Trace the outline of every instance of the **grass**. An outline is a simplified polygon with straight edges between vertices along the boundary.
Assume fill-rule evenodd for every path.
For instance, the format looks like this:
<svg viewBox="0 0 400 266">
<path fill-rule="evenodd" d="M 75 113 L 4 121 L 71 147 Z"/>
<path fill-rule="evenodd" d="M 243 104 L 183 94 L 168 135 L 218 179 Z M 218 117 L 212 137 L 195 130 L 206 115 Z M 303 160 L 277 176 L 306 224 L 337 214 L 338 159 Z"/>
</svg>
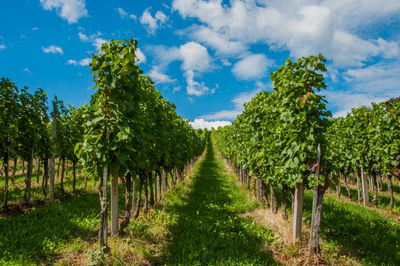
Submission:
<svg viewBox="0 0 400 266">
<path fill-rule="evenodd" d="M 245 192 L 235 184 L 231 177 L 227 175 L 221 162 L 215 158 L 214 151 L 209 143 L 206 156 L 195 175 L 192 184 L 181 189 L 187 190 L 183 193 L 175 193 L 169 197 L 166 203 L 166 212 L 170 214 L 170 223 L 169 230 L 171 235 L 168 245 L 161 253 L 167 264 L 197 265 L 202 264 L 214 265 L 229 264 L 262 264 L 273 263 L 271 253 L 263 249 L 265 243 L 273 240 L 272 234 L 249 218 L 241 218 L 240 214 L 255 207 L 257 203 L 248 201 Z"/>
<path fill-rule="evenodd" d="M 65 181 L 66 193 L 55 202 L 31 209 L 29 213 L 0 219 L 0 264 L 33 264 L 52 263 L 69 264 L 78 262 L 116 264 L 155 262 L 171 264 L 267 264 L 274 263 L 270 251 L 265 249 L 265 244 L 274 241 L 271 232 L 254 222 L 252 218 L 239 216 L 240 214 L 256 207 L 257 203 L 247 200 L 246 192 L 235 184 L 233 177 L 225 174 L 223 164 L 216 158 L 210 144 L 205 158 L 196 169 L 193 179 L 176 185 L 175 189 L 167 193 L 163 205 L 158 205 L 147 214 L 142 214 L 137 220 L 131 221 L 124 236 L 110 239 L 109 243 L 113 250 L 110 256 L 104 256 L 99 251 L 95 242 L 96 229 L 98 225 L 98 198 L 95 186 L 90 182 L 86 193 L 70 194 L 72 184 L 69 176 Z M 21 198 L 23 191 L 16 186 L 10 199 L 17 200 Z M 124 186 L 120 185 L 120 207 L 122 212 Z M 40 197 L 41 189 L 33 187 L 33 197 Z M 83 186 L 80 178 L 76 186 Z"/>
<path fill-rule="evenodd" d="M 323 206 L 323 214 L 321 222 L 321 234 L 324 239 L 325 243 L 332 247 L 338 247 L 343 253 L 355 257 L 364 264 L 369 265 L 400 265 L 400 223 L 393 218 L 386 217 L 375 210 L 366 208 L 362 206 L 337 200 L 333 197 L 325 196 Z M 311 222 L 312 191 L 306 191 L 305 196 L 305 204 L 304 215 L 308 226 Z"/>
<path fill-rule="evenodd" d="M 248 197 L 249 193 L 244 187 L 237 186 L 235 177 L 227 173 L 221 160 L 216 158 L 215 151 L 209 142 L 205 157 L 195 168 L 191 178 L 177 184 L 174 190 L 167 192 L 163 202 L 130 223 L 125 233 L 119 237 L 108 240 L 113 252 L 106 256 L 98 249 L 96 238 L 99 208 L 97 188 L 91 180 L 86 193 L 71 194 L 72 184 L 70 174 L 65 181 L 66 193 L 53 202 L 45 202 L 43 206 L 31 208 L 29 213 L 17 216 L 0 218 L 0 265 L 59 263 L 57 264 L 98 263 L 124 265 L 128 264 L 235 265 L 252 265 L 279 264 L 273 259 L 277 251 L 287 257 L 304 256 L 298 253 L 306 252 L 293 246 L 279 246 L 279 236 L 264 225 L 259 225 L 249 213 L 260 209 L 259 205 Z M 400 265 L 400 223 L 392 217 L 387 217 L 373 208 L 366 208 L 353 202 L 337 200 L 334 196 L 326 194 L 324 200 L 321 228 L 322 258 L 326 261 L 341 264 L 361 263 L 367 265 Z M 305 191 L 304 222 L 309 226 L 311 219 L 312 191 Z M 17 185 L 10 194 L 12 201 L 20 200 L 23 192 Z M 122 212 L 124 187 L 121 183 L 119 205 Z M 34 198 L 41 198 L 41 188 L 33 188 Z M 387 202 L 385 194 L 378 202 L 382 208 Z M 84 185 L 81 176 L 77 184 L 78 189 Z M 281 192 L 276 188 L 277 199 L 281 199 Z"/>
<path fill-rule="evenodd" d="M 37 264 L 45 262 L 49 260 L 51 255 L 60 251 L 65 243 L 74 238 L 79 238 L 83 239 L 94 234 L 93 228 L 96 226 L 98 218 L 98 199 L 96 193 L 88 193 L 75 197 L 67 195 L 63 201 L 31 210 L 30 213 L 6 219 L 0 219 L 0 264 Z"/>
<path fill-rule="evenodd" d="M 353 197 L 353 202 L 338 200 L 334 193 L 325 193 L 322 211 L 321 230 L 321 237 L 322 259 L 330 264 L 349 264 L 360 263 L 366 265 L 400 265 L 400 222 L 395 219 L 394 215 L 386 214 L 383 210 L 389 200 L 387 195 L 379 194 L 378 203 L 378 209 L 369 207 L 369 208 L 356 204 L 356 190 L 352 189 Z M 311 223 L 312 201 L 312 191 L 308 190 L 305 195 L 303 219 L 308 227 Z M 281 201 L 281 189 L 275 188 L 276 195 L 279 202 Z M 288 208 L 288 213 L 292 214 L 290 196 L 289 195 Z M 287 253 L 290 246 L 289 244 L 286 248 L 280 249 L 280 253 Z M 342 189 L 342 197 L 348 194 L 344 187 Z M 304 234 L 304 241 L 308 242 L 309 234 Z M 370 191 L 370 200 L 374 194 Z M 395 199 L 395 206 L 400 203 Z"/>
<path fill-rule="evenodd" d="M 393 185 L 394 199 L 393 204 L 394 202 L 394 207 L 391 211 L 390 208 L 390 196 L 387 190 L 387 184 L 383 182 L 383 189 L 379 194 L 378 192 L 377 204 L 377 208 L 381 209 L 390 213 L 392 213 L 396 215 L 400 215 L 400 196 L 398 192 L 397 191 L 399 187 L 397 185 Z M 348 187 L 352 196 L 351 202 L 352 201 L 357 203 L 358 202 L 357 193 L 357 188 L 352 185 Z M 342 186 L 341 187 L 341 197 L 345 197 L 345 198 L 349 199 L 347 191 L 344 185 Z M 375 206 L 372 201 L 374 196 L 374 192 L 373 191 L 369 191 L 369 203 L 371 207 Z M 335 187 L 332 186 L 332 190 L 335 190 Z"/>
<path fill-rule="evenodd" d="M 273 260 L 271 252 L 266 246 L 274 241 L 274 237 L 270 231 L 254 222 L 254 218 L 242 217 L 243 213 L 257 207 L 257 202 L 247 200 L 247 192 L 242 188 L 237 186 L 233 176 L 227 175 L 221 161 L 215 158 L 214 151 L 209 143 L 204 160 L 197 165 L 191 178 L 187 178 L 184 182 L 176 185 L 175 189 L 166 194 L 163 204 L 155 207 L 147 214 L 143 214 L 129 224 L 125 236 L 111 241 L 112 253 L 108 258 L 99 257 L 98 262 L 109 264 L 137 264 L 222 265 L 253 265 L 278 264 Z"/>
</svg>

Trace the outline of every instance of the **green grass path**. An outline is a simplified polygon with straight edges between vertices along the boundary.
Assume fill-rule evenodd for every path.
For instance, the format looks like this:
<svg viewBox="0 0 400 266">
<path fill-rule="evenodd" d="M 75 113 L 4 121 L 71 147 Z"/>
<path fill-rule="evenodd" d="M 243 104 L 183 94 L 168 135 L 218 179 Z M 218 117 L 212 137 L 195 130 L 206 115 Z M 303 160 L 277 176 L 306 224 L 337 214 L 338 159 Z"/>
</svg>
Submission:
<svg viewBox="0 0 400 266">
<path fill-rule="evenodd" d="M 249 218 L 242 218 L 240 214 L 256 207 L 257 203 L 248 200 L 244 189 L 236 185 L 233 176 L 227 174 L 222 162 L 216 155 L 210 142 L 204 159 L 197 168 L 190 184 L 178 187 L 167 197 L 165 211 L 172 221 L 169 228 L 171 236 L 163 252 L 163 256 L 166 263 L 190 265 L 202 264 L 207 265 L 233 265 L 257 265 L 274 264 L 271 253 L 263 248 L 266 242 L 271 242 L 273 238 L 272 234 Z"/>
</svg>

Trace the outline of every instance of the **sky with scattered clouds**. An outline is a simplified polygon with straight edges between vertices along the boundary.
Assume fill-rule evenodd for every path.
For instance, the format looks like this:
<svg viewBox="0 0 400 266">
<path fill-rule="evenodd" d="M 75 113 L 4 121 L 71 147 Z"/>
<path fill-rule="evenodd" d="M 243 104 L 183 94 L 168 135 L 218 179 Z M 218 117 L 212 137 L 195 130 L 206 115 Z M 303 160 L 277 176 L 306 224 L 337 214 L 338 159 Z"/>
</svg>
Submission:
<svg viewBox="0 0 400 266">
<path fill-rule="evenodd" d="M 156 0 L 97 0 L 23 0 L 3 2 L 0 13 L 0 75 L 11 78 L 19 87 L 43 88 L 51 99 L 55 94 L 66 102 L 76 106 L 89 102 L 93 85 L 89 64 L 91 56 L 106 40 L 136 38 L 139 44 L 138 63 L 145 73 L 151 77 L 164 97 L 175 104 L 180 115 L 192 121 L 193 127 L 209 127 L 228 124 L 242 111 L 243 103 L 251 99 L 257 91 L 273 89 L 268 73 L 275 70 L 289 58 L 295 59 L 304 56 L 321 53 L 328 59 L 326 78 L 328 89 L 322 93 L 329 102 L 327 106 L 335 116 L 343 116 L 353 107 L 381 101 L 400 95 L 400 0 L 216 0 Z"/>
</svg>

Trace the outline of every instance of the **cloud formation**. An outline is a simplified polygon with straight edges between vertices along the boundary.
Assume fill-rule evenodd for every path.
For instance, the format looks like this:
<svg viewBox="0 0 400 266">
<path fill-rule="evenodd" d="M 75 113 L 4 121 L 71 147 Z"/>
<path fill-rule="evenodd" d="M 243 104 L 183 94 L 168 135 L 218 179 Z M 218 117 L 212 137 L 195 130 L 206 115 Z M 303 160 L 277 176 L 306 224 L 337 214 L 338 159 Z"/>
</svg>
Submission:
<svg viewBox="0 0 400 266">
<path fill-rule="evenodd" d="M 63 54 L 63 51 L 61 47 L 53 45 L 46 47 L 42 47 L 42 51 L 45 53 L 59 54 Z"/>
<path fill-rule="evenodd" d="M 146 61 L 146 57 L 140 48 L 138 48 L 135 50 L 135 54 L 137 58 L 137 62 L 140 64 L 141 63 L 145 63 Z"/>
<path fill-rule="evenodd" d="M 82 66 L 89 66 L 90 61 L 91 63 L 91 58 L 84 58 L 84 59 L 77 61 L 78 60 L 69 59 L 67 62 L 67 64 L 77 66 L 77 65 Z"/>
<path fill-rule="evenodd" d="M 155 66 L 154 66 L 148 74 L 155 83 L 171 83 L 175 81 L 175 80 L 171 78 L 167 75 L 161 72 L 160 73 L 159 67 Z"/>
<path fill-rule="evenodd" d="M 202 129 L 206 128 L 209 130 L 213 129 L 211 128 L 218 129 L 219 126 L 223 127 L 228 125 L 232 125 L 230 121 L 207 121 L 203 119 L 196 119 L 192 122 L 189 122 L 190 125 L 195 129 Z"/>
<path fill-rule="evenodd" d="M 154 18 L 151 14 L 149 8 L 145 10 L 140 18 L 140 23 L 142 23 L 150 34 L 154 34 L 156 30 L 164 25 L 168 19 L 168 18 L 162 11 L 158 11 L 156 12 Z"/>
<path fill-rule="evenodd" d="M 178 47 L 173 47 L 157 46 L 151 47 L 152 52 L 155 53 L 155 58 L 157 58 L 158 64 L 161 70 L 167 67 L 172 61 L 182 61 L 181 67 L 184 72 L 184 76 L 187 84 L 186 90 L 188 95 L 200 96 L 206 94 L 211 94 L 215 92 L 215 88 L 210 89 L 204 82 L 200 82 L 195 80 L 196 73 L 205 72 L 211 68 L 211 60 L 206 47 L 194 41 L 190 41 Z"/>
<path fill-rule="evenodd" d="M 246 56 L 235 64 L 232 70 L 237 79 L 242 80 L 247 80 L 258 79 L 267 73 L 267 69 L 273 64 L 271 60 L 267 59 L 267 57 L 263 54 L 252 54 L 247 56 Z"/>
<path fill-rule="evenodd" d="M 76 23 L 77 23 L 80 18 L 89 16 L 85 6 L 85 1 L 83 0 L 40 0 L 40 2 L 42 6 L 45 10 L 51 10 L 55 9 L 58 15 L 62 18 L 68 21 L 69 24 Z"/>
<path fill-rule="evenodd" d="M 208 120 L 217 120 L 222 119 L 231 120 L 235 120 L 238 115 L 243 111 L 244 107 L 243 108 L 244 103 L 250 101 L 259 90 L 259 89 L 256 90 L 251 92 L 247 92 L 241 93 L 234 98 L 230 101 L 234 103 L 234 109 L 228 110 L 223 110 L 209 114 L 201 116 L 199 117 Z"/>
<path fill-rule="evenodd" d="M 128 16 L 128 14 L 125 10 L 120 7 L 118 7 L 117 10 L 121 18 L 126 18 L 124 17 Z"/>
<path fill-rule="evenodd" d="M 103 43 L 107 42 L 108 41 L 100 37 L 101 35 L 101 33 L 99 32 L 95 34 L 93 34 L 89 36 L 81 32 L 79 32 L 78 35 L 79 39 L 83 42 L 91 42 L 93 46 L 94 46 L 96 50 L 99 50 L 101 47 Z"/>
<path fill-rule="evenodd" d="M 392 41 L 380 40 L 373 37 L 365 39 L 357 35 L 357 29 L 389 18 L 396 15 L 400 10 L 400 2 L 395 0 L 378 1 L 370 0 L 355 0 L 350 2 L 345 0 L 299 1 L 291 1 L 287 0 L 275 1 L 231 0 L 230 5 L 225 5 L 219 0 L 212 1 L 196 0 L 173 0 L 172 9 L 178 12 L 183 18 L 190 17 L 197 19 L 205 25 L 197 26 L 192 34 L 199 41 L 208 45 L 219 52 L 225 51 L 221 48 L 221 43 L 225 43 L 226 47 L 232 46 L 242 48 L 255 43 L 264 43 L 274 50 L 282 49 L 289 50 L 292 57 L 298 57 L 311 54 L 323 53 L 337 65 L 341 67 L 356 66 L 361 66 L 373 56 L 387 56 L 387 46 L 393 47 L 397 45 Z M 399 54 L 391 49 L 391 57 Z"/>
</svg>

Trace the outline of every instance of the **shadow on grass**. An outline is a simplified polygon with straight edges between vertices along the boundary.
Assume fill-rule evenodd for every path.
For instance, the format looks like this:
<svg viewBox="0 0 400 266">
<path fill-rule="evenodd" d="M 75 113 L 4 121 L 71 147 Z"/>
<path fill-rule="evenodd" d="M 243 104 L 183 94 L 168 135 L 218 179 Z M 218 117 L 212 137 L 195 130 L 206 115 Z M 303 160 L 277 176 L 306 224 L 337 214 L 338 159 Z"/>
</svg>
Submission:
<svg viewBox="0 0 400 266">
<path fill-rule="evenodd" d="M 400 185 L 394 183 L 394 178 L 392 178 L 392 189 L 394 194 L 400 194 Z M 382 183 L 382 187 L 383 191 L 388 191 L 388 185 L 385 181 L 383 182 Z"/>
<path fill-rule="evenodd" d="M 67 194 L 62 202 L 34 209 L 30 213 L 7 219 L 0 219 L 0 265 L 6 262 L 20 264 L 34 263 L 36 264 L 48 261 L 51 255 L 62 250 L 63 244 L 70 239 L 79 237 L 83 239 L 96 233 L 91 229 L 98 224 L 98 195 L 95 193 L 87 193 L 77 197 L 73 197 Z"/>
<path fill-rule="evenodd" d="M 338 255 L 348 254 L 359 259 L 363 263 L 369 265 L 400 265 L 400 223 L 392 218 L 386 217 L 374 210 L 368 209 L 361 205 L 356 205 L 345 202 L 338 201 L 335 197 L 328 197 L 325 195 L 322 209 L 321 234 L 327 244 L 333 247 L 338 247 L 343 253 Z M 312 201 L 312 190 L 305 191 L 304 210 L 305 222 L 309 227 L 311 223 Z M 380 194 L 378 198 L 378 208 L 385 208 L 389 205 L 390 197 Z M 353 202 L 357 202 L 357 189 L 350 188 Z M 281 203 L 281 189 L 276 189 L 275 192 L 280 205 Z M 344 186 L 341 188 L 343 197 L 347 198 L 347 192 Z M 291 204 L 289 195 L 288 200 L 288 211 L 291 212 Z M 372 201 L 373 193 L 369 191 L 370 201 Z M 395 207 L 400 203 L 395 197 Z M 332 188 L 334 193 L 334 185 Z M 336 248 L 331 249 L 336 251 Z"/>
<path fill-rule="evenodd" d="M 387 194 L 378 193 L 377 204 L 378 204 L 378 208 L 383 209 L 388 209 L 390 206 L 390 196 Z M 356 203 L 358 202 L 357 193 L 357 189 L 349 187 L 350 192 L 352 196 L 352 201 Z M 347 190 L 346 190 L 345 186 L 341 186 L 341 197 L 345 197 L 349 199 Z M 375 206 L 374 205 L 372 201 L 374 196 L 374 192 L 369 191 L 369 201 L 371 206 Z M 400 202 L 396 196 L 394 196 L 394 206 L 400 206 Z M 387 187 L 383 191 L 387 192 Z"/>
<path fill-rule="evenodd" d="M 8 198 L 10 206 L 11 204 L 18 203 L 24 199 L 25 184 L 17 186 L 12 186 L 10 183 L 9 190 Z M 54 187 L 55 193 L 56 198 L 62 198 L 65 196 L 62 194 L 68 194 L 68 192 L 72 192 L 72 186 L 73 182 L 72 177 L 65 177 L 64 182 L 64 187 L 65 193 L 61 193 L 60 188 L 61 186 L 60 181 L 57 177 L 56 182 Z M 37 184 L 36 177 L 32 179 L 31 196 L 31 201 L 40 200 L 46 200 L 43 194 L 42 184 L 42 180 Z M 77 192 L 83 191 L 83 177 L 79 176 L 76 181 L 76 188 Z M 4 186 L 0 191 L 0 204 L 4 198 Z M 47 191 L 47 198 L 49 195 L 49 191 Z M 93 184 L 87 184 L 90 186 Z M 94 181 L 89 181 L 92 183 Z M 49 190 L 49 187 L 46 189 Z"/>
<path fill-rule="evenodd" d="M 228 182 L 223 174 L 223 166 L 216 161 L 213 148 L 209 142 L 207 153 L 197 172 L 191 185 L 191 191 L 185 198 L 167 203 L 166 212 L 177 215 L 177 222 L 170 227 L 171 239 L 169 244 L 163 252 L 166 263 L 192 265 L 197 264 L 267 264 L 274 263 L 271 252 L 262 250 L 265 242 L 265 235 L 269 233 L 258 224 L 252 224 L 252 220 L 239 217 L 240 212 L 245 211 L 238 201 L 246 199 L 240 197 L 233 187 L 237 188 L 235 184 Z"/>
<path fill-rule="evenodd" d="M 344 251 L 352 256 L 358 257 L 363 263 L 370 265 L 400 265 L 400 225 L 395 220 L 384 217 L 375 211 L 367 209 L 362 206 L 353 205 L 348 203 L 338 201 L 332 198 L 326 197 L 324 199 L 321 224 L 321 234 L 328 243 L 339 247 Z M 311 220 L 312 192 L 308 191 L 305 194 L 305 202 L 304 202 L 306 222 L 310 224 Z"/>
</svg>

